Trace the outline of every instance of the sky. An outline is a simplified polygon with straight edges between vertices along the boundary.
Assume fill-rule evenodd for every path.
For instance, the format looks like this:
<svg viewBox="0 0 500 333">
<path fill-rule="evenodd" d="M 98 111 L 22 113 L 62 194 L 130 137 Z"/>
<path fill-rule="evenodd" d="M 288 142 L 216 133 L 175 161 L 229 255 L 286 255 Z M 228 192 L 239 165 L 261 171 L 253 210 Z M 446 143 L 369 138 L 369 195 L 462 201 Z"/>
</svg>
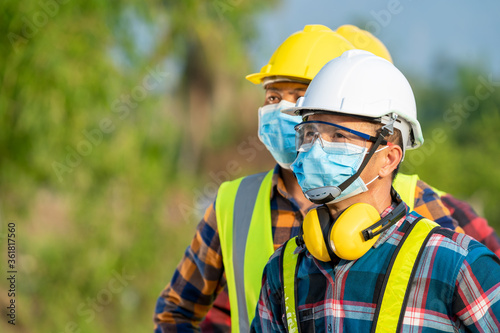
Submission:
<svg viewBox="0 0 500 333">
<path fill-rule="evenodd" d="M 251 52 L 256 71 L 266 64 L 276 47 L 282 43 L 293 32 L 301 30 L 306 24 L 322 24 L 334 29 L 343 24 L 354 24 L 373 33 L 387 46 L 397 67 L 405 74 L 418 75 L 425 77 L 432 75 L 432 64 L 440 57 L 458 63 L 475 65 L 499 78 L 500 74 L 500 0 L 469 1 L 461 0 L 438 0 L 434 1 L 424 0 L 356 0 L 352 1 L 320 0 L 282 0 L 276 8 L 262 14 L 257 18 L 259 33 Z"/>
</svg>

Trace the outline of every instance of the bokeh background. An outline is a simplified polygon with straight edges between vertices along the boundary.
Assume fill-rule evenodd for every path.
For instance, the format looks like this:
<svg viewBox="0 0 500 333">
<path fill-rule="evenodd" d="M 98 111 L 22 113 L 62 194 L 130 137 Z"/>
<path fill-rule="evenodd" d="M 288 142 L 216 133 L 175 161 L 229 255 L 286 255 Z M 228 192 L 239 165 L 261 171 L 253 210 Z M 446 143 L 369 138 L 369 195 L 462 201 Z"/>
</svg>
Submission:
<svg viewBox="0 0 500 333">
<path fill-rule="evenodd" d="M 334 29 L 341 24 L 355 24 L 374 33 L 387 45 L 397 66 L 407 75 L 415 91 L 426 143 L 420 150 L 408 153 L 402 171 L 419 174 L 428 183 L 471 203 L 500 232 L 500 111 L 500 26 L 498 1 L 421 1 L 401 0 L 341 2 L 328 0 L 254 1 L 232 0 L 135 1 L 59 0 L 23 1 L 5 0 L 0 3 L 0 235 L 1 262 L 0 283 L 0 332 L 149 332 L 153 330 L 152 315 L 157 296 L 169 280 L 204 211 L 214 197 L 220 182 L 250 173 L 269 170 L 274 161 L 257 139 L 257 109 L 263 102 L 263 89 L 244 80 L 245 75 L 260 70 L 283 39 L 306 24 L 321 23 Z M 16 326 L 7 324 L 7 228 L 10 222 L 16 224 Z"/>
</svg>

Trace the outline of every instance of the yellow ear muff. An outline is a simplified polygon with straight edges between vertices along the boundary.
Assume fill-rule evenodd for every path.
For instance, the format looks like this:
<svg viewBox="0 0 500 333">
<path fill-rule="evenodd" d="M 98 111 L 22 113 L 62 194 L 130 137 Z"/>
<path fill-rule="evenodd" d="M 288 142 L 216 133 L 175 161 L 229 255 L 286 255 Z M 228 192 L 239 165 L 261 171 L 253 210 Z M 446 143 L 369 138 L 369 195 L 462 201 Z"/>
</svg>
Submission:
<svg viewBox="0 0 500 333">
<path fill-rule="evenodd" d="M 348 260 L 356 260 L 365 254 L 373 245 L 380 235 L 378 235 L 366 241 L 363 236 L 362 231 L 380 220 L 380 215 L 374 207 L 365 203 L 355 203 L 345 210 L 337 219 L 333 225 L 330 232 L 330 245 L 334 253 L 339 257 Z M 325 243 L 321 237 L 321 243 Z"/>
<path fill-rule="evenodd" d="M 323 232 L 321 226 L 320 219 L 318 215 L 318 208 L 310 210 L 305 217 L 302 225 L 303 239 L 306 246 L 310 253 L 317 259 L 324 262 L 328 262 L 331 261 L 324 239 Z"/>
</svg>

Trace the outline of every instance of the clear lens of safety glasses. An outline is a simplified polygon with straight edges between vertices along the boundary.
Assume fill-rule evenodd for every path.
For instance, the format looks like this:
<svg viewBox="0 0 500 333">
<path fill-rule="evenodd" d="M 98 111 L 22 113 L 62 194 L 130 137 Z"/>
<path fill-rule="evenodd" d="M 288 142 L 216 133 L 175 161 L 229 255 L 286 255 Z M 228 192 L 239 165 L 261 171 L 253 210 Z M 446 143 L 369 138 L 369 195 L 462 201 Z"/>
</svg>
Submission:
<svg viewBox="0 0 500 333">
<path fill-rule="evenodd" d="M 296 148 L 298 152 L 303 152 L 308 151 L 312 147 L 316 140 L 318 140 L 326 153 L 335 153 L 338 149 L 342 149 L 343 144 L 353 144 L 358 146 L 361 148 L 365 148 L 367 144 L 367 141 L 371 141 L 371 136 L 361 132 L 350 129 L 346 127 L 331 123 L 319 121 L 306 121 L 295 126 L 296 134 Z"/>
</svg>

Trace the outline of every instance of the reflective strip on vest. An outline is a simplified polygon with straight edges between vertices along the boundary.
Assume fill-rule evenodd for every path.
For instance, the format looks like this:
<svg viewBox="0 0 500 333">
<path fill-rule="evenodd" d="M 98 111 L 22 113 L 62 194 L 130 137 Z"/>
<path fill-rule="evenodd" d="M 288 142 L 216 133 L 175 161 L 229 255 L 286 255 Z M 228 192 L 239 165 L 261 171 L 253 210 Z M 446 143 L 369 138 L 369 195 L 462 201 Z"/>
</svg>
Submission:
<svg viewBox="0 0 500 333">
<path fill-rule="evenodd" d="M 284 247 L 283 272 L 288 274 L 283 274 L 283 294 L 285 306 L 285 309 L 288 327 L 288 333 L 299 333 L 298 329 L 296 316 L 295 285 L 295 276 L 298 254 L 294 253 L 296 246 L 295 238 L 293 238 L 287 242 Z"/>
<path fill-rule="evenodd" d="M 402 240 L 403 244 L 399 246 L 400 248 L 392 265 L 388 270 L 389 275 L 382 287 L 382 301 L 376 312 L 378 311 L 378 317 L 375 323 L 372 331 L 377 333 L 386 332 L 396 332 L 399 326 L 400 328 L 405 311 L 406 305 L 405 296 L 411 289 L 411 284 L 413 279 L 414 271 L 418 267 L 419 254 L 425 245 L 429 236 L 434 228 L 439 227 L 438 224 L 427 219 L 420 219 L 413 227 L 406 238 Z"/>
<path fill-rule="evenodd" d="M 223 260 L 227 283 L 230 302 L 232 332 L 248 332 L 250 324 L 255 314 L 255 310 L 259 297 L 262 280 L 262 273 L 267 262 L 274 251 L 270 204 L 273 169 L 267 173 L 261 173 L 221 184 L 216 201 L 216 215 Z"/>
<path fill-rule="evenodd" d="M 436 223 L 426 219 L 422 219 L 417 222 L 398 246 L 399 250 L 396 255 L 393 265 L 388 268 L 385 281 L 382 287 L 382 300 L 376 310 L 372 332 L 396 332 L 398 325 L 404 314 L 406 306 L 405 298 L 406 294 L 410 289 L 414 271 L 418 267 L 419 254 L 425 245 L 428 238 L 434 228 L 440 226 Z M 297 314 L 293 315 L 289 314 L 289 311 L 295 311 L 295 278 L 298 255 L 292 255 L 296 247 L 295 238 L 288 241 L 284 250 L 283 261 L 283 279 L 284 291 L 283 300 L 285 304 L 288 328 L 288 332 L 298 332 Z"/>
<path fill-rule="evenodd" d="M 414 210 L 415 197 L 416 187 L 417 182 L 419 179 L 418 175 L 407 175 L 398 173 L 395 178 L 393 182 L 393 186 L 402 199 L 407 205 L 410 209 L 410 211 Z"/>
</svg>

